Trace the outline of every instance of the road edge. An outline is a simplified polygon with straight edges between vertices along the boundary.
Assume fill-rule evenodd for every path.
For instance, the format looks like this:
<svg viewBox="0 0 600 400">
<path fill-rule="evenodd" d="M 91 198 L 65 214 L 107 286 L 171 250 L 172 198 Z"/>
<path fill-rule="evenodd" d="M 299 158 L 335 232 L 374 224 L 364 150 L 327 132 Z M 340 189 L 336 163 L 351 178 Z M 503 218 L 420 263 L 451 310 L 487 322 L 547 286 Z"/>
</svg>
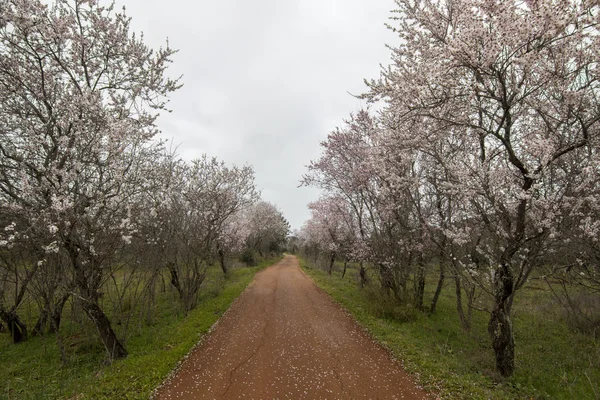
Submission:
<svg viewBox="0 0 600 400">
<path fill-rule="evenodd" d="M 282 257 L 273 263 L 265 266 L 259 270 L 255 272 L 250 281 L 237 297 L 233 300 L 229 306 L 211 327 L 203 334 L 195 345 L 191 347 L 189 351 L 179 360 L 175 366 L 158 386 L 157 386 L 150 392 L 149 400 L 155 400 L 158 393 L 162 388 L 172 380 L 174 376 L 178 374 L 186 360 L 190 357 L 193 352 L 203 345 L 206 339 L 214 330 L 222 320 L 236 304 L 243 294 L 251 287 L 255 280 L 257 274 L 274 265 L 280 262 L 285 257 L 285 253 Z"/>
</svg>

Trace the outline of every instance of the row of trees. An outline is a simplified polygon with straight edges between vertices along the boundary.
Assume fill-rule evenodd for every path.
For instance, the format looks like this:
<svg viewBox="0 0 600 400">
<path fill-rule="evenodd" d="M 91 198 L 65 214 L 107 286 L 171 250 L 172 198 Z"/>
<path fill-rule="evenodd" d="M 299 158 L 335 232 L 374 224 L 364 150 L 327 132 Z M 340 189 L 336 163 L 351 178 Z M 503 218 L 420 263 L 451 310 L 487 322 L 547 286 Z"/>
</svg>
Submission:
<svg viewBox="0 0 600 400">
<path fill-rule="evenodd" d="M 335 259 L 361 263 L 361 279 L 366 279 L 364 265 L 374 266 L 383 290 L 423 311 L 427 270 L 434 264 L 439 274 L 428 310 L 433 313 L 445 280 L 451 277 L 456 288 L 457 309 L 465 330 L 470 328 L 470 314 L 475 296 L 482 293 L 490 316 L 488 329 L 499 373 L 509 377 L 514 371 L 514 337 L 510 314 L 516 295 L 536 270 L 547 268 L 594 292 L 599 293 L 598 244 L 600 225 L 600 105 L 599 101 L 600 7 L 593 1 L 489 1 L 455 0 L 430 1 L 396 0 L 397 8 L 389 28 L 398 34 L 400 44 L 392 48 L 392 63 L 381 71 L 381 78 L 366 82 L 370 90 L 361 97 L 377 105 L 378 112 L 363 110 L 352 116 L 323 142 L 321 158 L 312 162 L 302 183 L 324 189 L 324 197 L 309 206 L 313 214 L 301 232 L 306 250 L 328 255 L 330 271 Z"/>
<path fill-rule="evenodd" d="M 40 313 L 33 333 L 59 330 L 64 306 L 70 301 L 92 321 L 111 360 L 128 355 L 122 339 L 116 335 L 108 315 L 117 315 L 127 297 L 151 309 L 154 305 L 156 284 L 167 276 L 185 312 L 194 308 L 208 266 L 218 263 L 226 275 L 233 255 L 243 253 L 267 255 L 283 246 L 289 226 L 275 206 L 259 200 L 252 167 L 230 167 L 208 156 L 186 163 L 155 140 L 158 112 L 166 111 L 167 95 L 181 87 L 179 79 L 169 79 L 165 73 L 175 51 L 167 46 L 156 51 L 147 47 L 141 38 L 129 33 L 130 18 L 92 0 L 58 0 L 49 5 L 37 0 L 0 1 L 0 318 L 16 343 L 27 339 L 27 323 L 18 315 L 24 304 L 37 303 Z M 116 311 L 103 309 L 103 298 L 111 295 Z"/>
</svg>

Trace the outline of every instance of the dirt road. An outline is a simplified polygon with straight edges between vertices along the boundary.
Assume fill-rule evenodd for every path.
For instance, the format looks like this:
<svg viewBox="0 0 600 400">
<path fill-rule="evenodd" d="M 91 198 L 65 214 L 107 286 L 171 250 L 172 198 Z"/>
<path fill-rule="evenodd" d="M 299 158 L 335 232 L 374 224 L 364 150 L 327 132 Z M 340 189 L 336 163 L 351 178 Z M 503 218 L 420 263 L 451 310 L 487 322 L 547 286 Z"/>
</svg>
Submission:
<svg viewBox="0 0 600 400">
<path fill-rule="evenodd" d="M 254 281 L 235 303 L 201 345 L 192 352 L 177 374 L 158 391 L 156 398 L 162 399 L 426 399 L 426 394 L 415 386 L 407 375 L 382 347 L 376 344 L 356 326 L 355 322 L 302 272 L 295 257 L 287 255 L 282 261 L 257 274 Z"/>
</svg>

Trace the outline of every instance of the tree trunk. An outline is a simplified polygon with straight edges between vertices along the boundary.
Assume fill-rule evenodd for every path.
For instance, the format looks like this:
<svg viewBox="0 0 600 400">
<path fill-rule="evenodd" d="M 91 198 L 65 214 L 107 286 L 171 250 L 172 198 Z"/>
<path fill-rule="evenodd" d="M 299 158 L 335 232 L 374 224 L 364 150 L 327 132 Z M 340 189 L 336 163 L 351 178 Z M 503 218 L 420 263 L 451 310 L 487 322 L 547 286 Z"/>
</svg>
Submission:
<svg viewBox="0 0 600 400">
<path fill-rule="evenodd" d="M 174 263 L 170 263 L 168 267 L 171 279 L 170 282 L 172 286 L 176 289 L 181 299 L 183 296 L 181 284 L 179 279 L 179 275 Z"/>
<path fill-rule="evenodd" d="M 173 263 L 168 267 L 171 275 L 171 283 L 178 293 L 183 309 L 186 314 L 195 308 L 197 304 L 199 290 L 206 276 L 206 270 L 201 270 L 201 264 L 196 259 L 193 266 L 189 266 L 194 270 L 185 272 L 180 275 L 175 264 Z"/>
<path fill-rule="evenodd" d="M 50 318 L 49 323 L 50 321 L 48 332 L 52 334 L 53 333 L 57 333 L 60 328 L 62 318 L 62 314 L 64 307 L 70 296 L 70 293 L 66 293 L 56 301 L 52 310 L 50 314 Z"/>
<path fill-rule="evenodd" d="M 28 336 L 27 333 L 27 328 L 25 322 L 21 321 L 16 312 L 7 312 L 0 309 L 0 317 L 5 323 L 14 343 L 20 343 L 26 341 Z"/>
<path fill-rule="evenodd" d="M 13 314 L 11 320 L 7 323 L 13 339 L 13 343 L 20 343 L 26 341 L 28 337 L 26 324 L 22 321 L 20 319 L 16 314 Z"/>
<path fill-rule="evenodd" d="M 463 306 L 462 301 L 462 286 L 460 276 L 456 274 L 455 278 L 455 282 L 456 304 L 457 310 L 461 324 L 462 328 L 466 331 L 470 331 L 471 327 L 471 321 L 465 315 Z"/>
<path fill-rule="evenodd" d="M 110 321 L 101 308 L 98 303 L 100 295 L 98 291 L 101 284 L 102 271 L 97 267 L 88 267 L 93 269 L 86 270 L 79 257 L 79 246 L 73 241 L 68 240 L 66 245 L 75 273 L 75 284 L 79 293 L 79 302 L 84 311 L 94 324 L 99 334 L 101 340 L 107 352 L 110 361 L 126 357 L 127 352 L 123 344 L 120 342 L 112 328 Z"/>
<path fill-rule="evenodd" d="M 335 260 L 336 253 L 332 251 L 328 268 L 328 275 L 331 276 L 332 274 L 334 264 Z"/>
<path fill-rule="evenodd" d="M 219 260 L 221 268 L 225 276 L 229 275 L 228 274 L 228 267 L 226 263 L 226 258 L 223 250 L 219 248 L 218 252 Z"/>
<path fill-rule="evenodd" d="M 341 278 L 343 279 L 345 276 L 347 269 L 347 261 L 344 262 L 343 272 Z"/>
<path fill-rule="evenodd" d="M 122 343 L 118 339 L 111 326 L 110 321 L 98 304 L 83 300 L 82 302 L 82 306 L 88 317 L 92 320 L 96 327 L 107 352 L 110 360 L 114 360 L 126 357 L 128 353 Z"/>
<path fill-rule="evenodd" d="M 438 282 L 432 301 L 430 308 L 430 312 L 431 314 L 435 313 L 438 300 L 442 290 L 445 278 L 445 266 L 443 262 L 441 262 L 440 265 L 440 274 Z"/>
<path fill-rule="evenodd" d="M 63 309 L 66 302 L 71 295 L 67 293 L 55 301 L 54 305 L 51 305 L 47 300 L 44 307 L 41 311 L 35 326 L 31 334 L 43 336 L 46 331 L 51 334 L 56 333 L 60 326 L 61 318 Z"/>
<path fill-rule="evenodd" d="M 62 337 L 58 330 L 58 328 L 55 328 L 56 334 L 57 345 L 58 345 L 61 357 L 61 361 L 63 365 L 67 365 L 68 361 L 67 355 L 66 354 L 66 350 L 64 344 L 62 340 Z"/>
<path fill-rule="evenodd" d="M 362 289 L 367 282 L 367 280 L 366 271 L 364 267 L 364 265 L 361 261 L 360 266 L 359 274 L 360 278 L 360 286 Z"/>
<path fill-rule="evenodd" d="M 189 306 L 189 300 L 185 289 L 180 281 L 178 272 L 176 268 L 173 263 L 169 269 L 171 277 L 171 282 L 172 286 L 176 289 L 184 311 L 187 314 Z"/>
<path fill-rule="evenodd" d="M 510 377 L 514 371 L 514 338 L 511 320 L 510 319 L 510 307 L 509 303 L 514 287 L 513 277 L 507 265 L 502 265 L 495 270 L 494 279 L 494 291 L 495 303 L 493 308 L 488 326 L 488 332 L 490 335 L 495 355 L 496 365 L 497 369 L 503 377 Z"/>
<path fill-rule="evenodd" d="M 417 310 L 424 311 L 424 302 L 425 280 L 426 276 L 425 275 L 425 268 L 422 261 L 420 260 L 417 266 L 417 272 L 414 283 L 414 305 Z"/>
<path fill-rule="evenodd" d="M 65 347 L 63 342 L 61 333 L 59 331 L 62 312 L 63 307 L 66 302 L 67 301 L 63 302 L 59 312 L 54 310 L 50 319 L 50 323 L 49 332 L 51 333 L 55 333 L 55 335 L 59 349 L 63 365 L 67 365 L 68 361 Z M 66 295 L 66 298 L 70 297 L 70 295 Z"/>
<path fill-rule="evenodd" d="M 403 296 L 405 292 L 398 284 L 395 278 L 394 273 L 391 269 L 380 263 L 379 268 L 381 284 L 381 289 L 386 295 L 390 292 L 392 293 L 395 299 L 401 302 L 404 300 Z"/>
<path fill-rule="evenodd" d="M 181 294 L 181 298 L 183 310 L 186 315 L 196 307 L 197 303 L 197 296 L 198 290 L 195 289 L 192 282 L 187 282 L 185 287 Z"/>
<path fill-rule="evenodd" d="M 57 333 L 59 331 L 62 317 L 62 309 L 60 311 L 56 310 L 53 310 L 53 311 L 50 318 L 48 330 L 48 333 L 53 334 L 53 333 Z"/>
<path fill-rule="evenodd" d="M 467 319 L 471 324 L 472 319 L 472 315 L 474 306 L 475 292 L 475 287 L 473 284 L 469 289 L 465 289 L 467 293 Z"/>
<path fill-rule="evenodd" d="M 49 318 L 48 319 L 49 313 L 48 306 L 46 305 L 41 311 L 40 309 L 40 314 L 36 323 L 32 331 L 32 335 L 35 336 L 39 335 L 42 336 L 44 335 L 45 327 L 47 326 Z"/>
<path fill-rule="evenodd" d="M 166 293 L 166 285 L 164 276 L 161 270 L 160 274 L 161 280 L 161 293 Z"/>
<path fill-rule="evenodd" d="M 144 306 L 146 307 L 144 315 L 144 318 L 146 325 L 151 325 L 153 317 L 153 311 L 156 305 L 156 287 L 158 283 L 158 278 L 159 274 L 155 271 L 152 276 L 149 283 L 147 292 L 148 300 L 142 303 L 142 309 Z M 140 317 L 140 325 L 142 319 Z M 141 330 L 141 324 L 140 327 Z"/>
</svg>

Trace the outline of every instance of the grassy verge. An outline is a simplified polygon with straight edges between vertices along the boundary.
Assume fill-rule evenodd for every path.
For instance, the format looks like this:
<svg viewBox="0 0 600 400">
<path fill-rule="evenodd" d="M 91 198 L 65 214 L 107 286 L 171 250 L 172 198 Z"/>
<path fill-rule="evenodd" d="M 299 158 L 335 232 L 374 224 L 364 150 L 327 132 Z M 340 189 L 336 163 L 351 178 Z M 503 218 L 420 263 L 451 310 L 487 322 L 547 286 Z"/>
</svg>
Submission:
<svg viewBox="0 0 600 400">
<path fill-rule="evenodd" d="M 227 278 L 222 278 L 217 268 L 211 270 L 197 307 L 185 317 L 179 310 L 177 304 L 167 293 L 158 300 L 154 324 L 141 329 L 127 341 L 129 356 L 108 366 L 104 364 L 105 357 L 104 350 L 91 330 L 83 331 L 73 322 L 66 319 L 60 333 L 68 351 L 68 364 L 62 365 L 55 335 L 50 335 L 43 338 L 35 337 L 20 345 L 13 345 L 6 334 L 0 335 L 0 399 L 147 399 L 153 389 L 161 383 L 169 373 L 229 307 L 250 282 L 256 273 L 277 260 L 266 260 L 256 267 L 234 269 Z"/>
<path fill-rule="evenodd" d="M 444 288 L 436 314 L 429 316 L 405 307 L 393 307 L 381 303 L 376 288 L 365 287 L 362 291 L 357 284 L 357 270 L 349 269 L 344 280 L 337 271 L 331 278 L 325 271 L 308 268 L 305 262 L 301 260 L 302 267 L 317 284 L 343 306 L 381 343 L 390 349 L 393 353 L 426 389 L 449 399 L 600 399 L 600 343 L 591 337 L 569 331 L 555 309 L 549 306 L 551 300 L 547 292 L 541 287 L 529 286 L 516 299 L 513 318 L 516 343 L 516 373 L 509 379 L 500 379 L 494 371 L 494 361 L 487 334 L 488 313 L 474 311 L 473 326 L 471 333 L 465 333 L 460 326 L 455 307 L 455 299 L 451 287 Z"/>
</svg>

